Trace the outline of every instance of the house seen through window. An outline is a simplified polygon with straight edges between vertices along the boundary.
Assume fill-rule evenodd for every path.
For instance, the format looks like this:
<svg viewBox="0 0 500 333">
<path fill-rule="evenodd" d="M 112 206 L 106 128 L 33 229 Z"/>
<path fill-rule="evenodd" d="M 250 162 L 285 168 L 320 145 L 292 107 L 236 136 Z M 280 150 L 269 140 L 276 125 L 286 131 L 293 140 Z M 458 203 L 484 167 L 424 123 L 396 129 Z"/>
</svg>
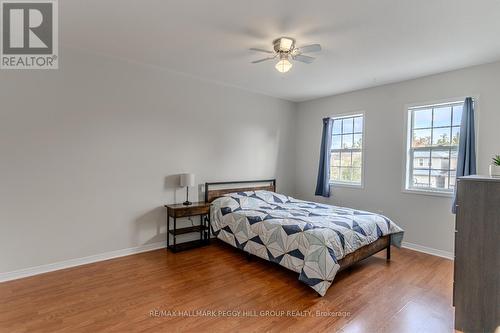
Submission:
<svg viewBox="0 0 500 333">
<path fill-rule="evenodd" d="M 449 103 L 414 107 L 408 109 L 408 130 L 406 184 L 406 189 L 436 192 L 452 193 L 455 187 L 457 158 L 463 102 L 453 102 Z"/>
</svg>

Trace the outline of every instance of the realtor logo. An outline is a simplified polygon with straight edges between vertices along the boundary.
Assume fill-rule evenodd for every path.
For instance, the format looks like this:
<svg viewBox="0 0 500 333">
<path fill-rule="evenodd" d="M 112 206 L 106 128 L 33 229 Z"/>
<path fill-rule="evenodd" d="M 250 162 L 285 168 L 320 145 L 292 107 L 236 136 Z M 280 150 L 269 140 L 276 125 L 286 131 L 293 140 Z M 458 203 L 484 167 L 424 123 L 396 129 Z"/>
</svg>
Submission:
<svg viewBox="0 0 500 333">
<path fill-rule="evenodd" d="M 0 0 L 1 14 L 1 53 L 0 69 L 58 69 L 58 45 L 57 4 L 56 0 L 31 1 L 31 2 L 16 0 Z"/>
</svg>

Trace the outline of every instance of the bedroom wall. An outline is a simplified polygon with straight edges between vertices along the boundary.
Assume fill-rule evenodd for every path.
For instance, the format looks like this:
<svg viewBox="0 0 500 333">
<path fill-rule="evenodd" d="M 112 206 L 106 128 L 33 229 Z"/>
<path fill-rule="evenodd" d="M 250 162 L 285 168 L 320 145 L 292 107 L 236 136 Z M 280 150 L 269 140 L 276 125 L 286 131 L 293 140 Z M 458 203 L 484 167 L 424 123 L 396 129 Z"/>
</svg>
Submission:
<svg viewBox="0 0 500 333">
<path fill-rule="evenodd" d="M 493 155 L 500 153 L 500 140 L 498 136 L 498 127 L 500 123 L 500 62 L 412 80 L 299 103 L 298 106 L 296 168 L 296 191 L 299 198 L 310 200 L 315 200 L 383 213 L 394 220 L 406 230 L 405 239 L 407 246 L 446 256 L 452 256 L 454 240 L 454 215 L 450 214 L 451 198 L 406 193 L 402 193 L 402 177 L 404 168 L 405 122 L 405 104 L 426 102 L 471 95 L 479 96 L 477 137 L 478 141 L 478 165 L 480 174 L 487 174 L 490 160 Z M 323 117 L 356 111 L 365 111 L 365 184 L 364 189 L 334 187 L 330 200 L 313 196 L 316 182 Z"/>
<path fill-rule="evenodd" d="M 294 193 L 294 137 L 296 108 L 293 103 L 156 68 L 68 49 L 62 49 L 60 70 L 44 71 L 0 71 L 0 274 L 21 269 L 161 242 L 165 240 L 164 204 L 185 201 L 185 190 L 177 187 L 177 173 L 194 172 L 198 182 L 278 177 L 278 189 L 285 193 Z M 191 189 L 191 200 L 197 200 L 198 190 Z"/>
</svg>

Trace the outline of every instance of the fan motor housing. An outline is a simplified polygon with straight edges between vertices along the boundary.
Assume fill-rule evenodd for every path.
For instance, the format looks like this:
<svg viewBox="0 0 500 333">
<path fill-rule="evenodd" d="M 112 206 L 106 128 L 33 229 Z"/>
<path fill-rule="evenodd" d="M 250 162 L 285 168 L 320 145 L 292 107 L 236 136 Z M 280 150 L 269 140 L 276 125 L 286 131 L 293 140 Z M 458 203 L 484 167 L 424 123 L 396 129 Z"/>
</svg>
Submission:
<svg viewBox="0 0 500 333">
<path fill-rule="evenodd" d="M 280 53 L 290 53 L 295 47 L 295 39 L 288 37 L 282 37 L 278 38 L 273 41 L 273 45 L 275 52 Z"/>
</svg>

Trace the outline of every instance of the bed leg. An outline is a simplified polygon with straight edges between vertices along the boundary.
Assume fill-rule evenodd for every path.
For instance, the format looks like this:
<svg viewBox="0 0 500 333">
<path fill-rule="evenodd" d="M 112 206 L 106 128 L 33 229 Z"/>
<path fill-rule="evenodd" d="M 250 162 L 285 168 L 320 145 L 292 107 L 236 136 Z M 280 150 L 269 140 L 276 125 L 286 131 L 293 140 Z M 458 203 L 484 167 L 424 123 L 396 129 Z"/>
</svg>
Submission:
<svg viewBox="0 0 500 333">
<path fill-rule="evenodd" d="M 386 249 L 386 261 L 390 261 L 391 257 L 391 246 L 389 245 Z"/>
<path fill-rule="evenodd" d="M 248 261 L 251 261 L 252 257 L 252 255 L 248 252 L 246 252 L 246 257 Z"/>
</svg>

